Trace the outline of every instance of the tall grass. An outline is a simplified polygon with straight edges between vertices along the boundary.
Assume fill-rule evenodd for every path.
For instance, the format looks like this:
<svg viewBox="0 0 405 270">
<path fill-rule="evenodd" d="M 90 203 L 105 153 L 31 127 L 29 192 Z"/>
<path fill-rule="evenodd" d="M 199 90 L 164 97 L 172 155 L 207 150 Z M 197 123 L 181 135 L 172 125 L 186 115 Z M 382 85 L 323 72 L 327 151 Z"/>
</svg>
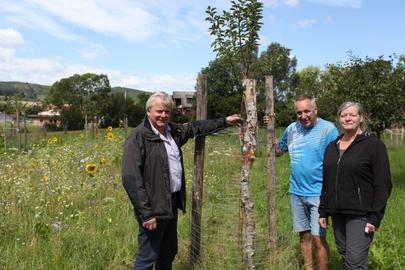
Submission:
<svg viewBox="0 0 405 270">
<path fill-rule="evenodd" d="M 40 138 L 31 144 L 31 149 L 23 155 L 11 152 L 0 157 L 0 269 L 132 269 L 137 243 L 136 238 L 137 226 L 130 203 L 121 185 L 120 168 L 124 136 L 122 130 L 114 130 L 114 141 L 107 141 L 106 131 L 98 131 L 95 140 L 85 141 L 83 132 L 66 135 L 57 133 L 45 138 Z M 235 130 L 230 129 L 215 136 L 206 137 L 206 150 L 203 210 L 202 217 L 201 262 L 195 269 L 246 269 L 245 255 L 240 253 L 238 246 L 239 220 L 239 184 L 241 160 L 238 138 Z M 256 158 L 250 182 L 253 195 L 256 227 L 255 254 L 257 269 L 303 269 L 297 235 L 291 232 L 291 215 L 288 191 L 289 183 L 289 162 L 287 154 L 276 160 L 278 253 L 270 254 L 268 246 L 266 154 L 265 144 L 261 142 L 261 154 Z M 405 243 L 404 213 L 405 203 L 405 172 L 403 160 L 405 147 L 393 145 L 387 138 L 386 143 L 389 151 L 394 187 L 381 228 L 376 234 L 370 254 L 371 269 L 405 269 L 405 259 L 402 253 Z M 173 269 L 193 269 L 188 262 L 190 239 L 191 206 L 188 198 L 188 213 L 179 216 L 179 252 Z M 184 147 L 188 195 L 192 185 L 193 142 Z M 333 234 L 329 232 L 328 237 L 331 248 L 331 258 L 330 269 L 340 269 L 340 260 L 333 241 Z M 84 168 L 90 163 L 97 164 L 97 171 L 91 175 Z M 56 138 L 51 144 L 48 139 Z M 103 158 L 107 164 L 100 163 Z"/>
</svg>

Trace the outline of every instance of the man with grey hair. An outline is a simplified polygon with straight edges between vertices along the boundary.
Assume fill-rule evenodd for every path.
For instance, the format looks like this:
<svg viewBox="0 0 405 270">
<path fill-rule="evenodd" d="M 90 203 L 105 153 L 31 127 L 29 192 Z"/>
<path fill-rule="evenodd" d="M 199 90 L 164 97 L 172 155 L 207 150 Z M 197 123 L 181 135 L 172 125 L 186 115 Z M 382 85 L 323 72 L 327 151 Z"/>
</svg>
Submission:
<svg viewBox="0 0 405 270">
<path fill-rule="evenodd" d="M 170 122 L 170 116 L 173 105 L 172 99 L 165 92 L 157 92 L 150 96 L 146 104 L 146 116 L 144 120 L 127 139 L 124 146 L 124 153 L 122 167 L 122 179 L 123 185 L 132 203 L 139 226 L 138 239 L 138 250 L 134 266 L 134 270 L 147 269 L 164 270 L 170 270 L 178 248 L 177 228 L 178 208 L 185 213 L 186 198 L 185 179 L 182 153 L 181 148 L 190 138 L 210 134 L 225 128 L 230 124 L 241 122 L 242 118 L 238 115 L 232 115 L 222 119 L 194 121 L 186 124 L 177 124 Z"/>
<path fill-rule="evenodd" d="M 295 99 L 294 108 L 297 120 L 288 126 L 284 132 L 279 142 L 276 146 L 276 156 L 281 156 L 284 152 L 289 152 L 291 169 L 290 182 L 290 196 L 293 220 L 293 230 L 299 233 L 300 237 L 300 246 L 305 265 L 306 270 L 313 270 L 313 248 L 320 270 L 324 270 L 328 268 L 329 249 L 325 237 L 325 229 L 321 228 L 318 223 L 319 215 L 318 213 L 319 201 L 322 185 L 322 163 L 325 150 L 328 144 L 338 136 L 338 132 L 335 126 L 331 123 L 318 117 L 315 99 L 310 96 L 304 95 L 299 96 Z"/>
</svg>

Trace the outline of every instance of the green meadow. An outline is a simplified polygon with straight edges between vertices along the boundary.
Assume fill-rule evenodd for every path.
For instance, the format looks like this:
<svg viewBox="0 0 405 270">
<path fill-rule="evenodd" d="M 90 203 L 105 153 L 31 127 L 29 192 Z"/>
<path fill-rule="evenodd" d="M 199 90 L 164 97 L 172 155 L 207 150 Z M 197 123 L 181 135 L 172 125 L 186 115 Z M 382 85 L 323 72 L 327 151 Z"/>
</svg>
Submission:
<svg viewBox="0 0 405 270">
<path fill-rule="evenodd" d="M 108 137 L 108 130 L 98 130 L 94 139 L 85 139 L 84 132 L 62 133 L 49 133 L 30 142 L 29 150 L 21 154 L 13 148 L 6 153 L 0 147 L 0 269 L 132 269 L 137 243 L 136 237 L 137 227 L 132 207 L 121 184 L 120 169 L 124 131 L 115 128 Z M 202 221 L 201 260 L 196 269 L 219 269 L 224 270 L 247 269 L 246 257 L 239 248 L 239 185 L 241 158 L 237 129 L 230 129 L 206 138 L 205 169 Z M 256 269 L 303 269 L 299 250 L 298 235 L 291 232 L 291 217 L 288 190 L 289 165 L 288 154 L 276 159 L 277 222 L 278 246 L 275 254 L 270 252 L 268 242 L 266 145 L 263 139 L 260 143 L 260 151 L 254 163 L 250 183 L 251 191 L 253 195 L 255 215 L 255 259 Z M 384 139 L 389 152 L 394 187 L 381 227 L 375 236 L 370 253 L 370 269 L 405 269 L 405 184 L 405 142 L 392 141 L 387 135 Z M 191 196 L 194 142 L 190 141 L 184 148 L 188 195 L 188 212 L 184 215 L 180 214 L 178 230 L 179 238 L 179 253 L 175 261 L 174 269 L 193 269 L 188 262 L 190 245 Z M 328 238 L 331 249 L 330 269 L 341 269 L 339 256 L 334 245 L 332 232 L 330 228 Z M 265 138 L 264 129 L 260 137 Z"/>
</svg>

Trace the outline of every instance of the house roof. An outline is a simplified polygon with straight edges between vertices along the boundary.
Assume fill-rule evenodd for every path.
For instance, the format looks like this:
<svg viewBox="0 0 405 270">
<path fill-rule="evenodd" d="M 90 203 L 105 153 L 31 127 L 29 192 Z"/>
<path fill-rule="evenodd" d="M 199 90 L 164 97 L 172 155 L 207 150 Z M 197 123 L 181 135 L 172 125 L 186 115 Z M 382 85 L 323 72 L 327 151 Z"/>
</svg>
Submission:
<svg viewBox="0 0 405 270">
<path fill-rule="evenodd" d="M 43 111 L 38 113 L 38 116 L 60 116 L 60 115 L 59 111 L 49 110 L 45 111 Z"/>
<path fill-rule="evenodd" d="M 13 122 L 13 119 L 10 115 L 0 112 L 0 122 Z"/>
</svg>

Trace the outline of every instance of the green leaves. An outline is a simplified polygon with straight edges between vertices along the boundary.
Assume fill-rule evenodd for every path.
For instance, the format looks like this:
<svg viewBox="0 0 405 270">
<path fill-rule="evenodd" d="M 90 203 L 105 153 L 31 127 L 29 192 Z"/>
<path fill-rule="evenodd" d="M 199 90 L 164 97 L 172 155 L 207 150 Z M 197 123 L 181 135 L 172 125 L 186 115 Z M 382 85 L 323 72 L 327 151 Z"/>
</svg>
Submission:
<svg viewBox="0 0 405 270">
<path fill-rule="evenodd" d="M 82 127 L 83 118 L 85 114 L 92 119 L 95 117 L 101 117 L 102 108 L 108 101 L 111 88 L 107 75 L 87 73 L 80 75 L 76 74 L 70 77 L 61 79 L 61 80 L 54 83 L 51 87 L 48 95 L 46 98 L 47 103 L 54 104 L 61 112 L 61 118 L 63 125 L 67 124 L 70 128 L 74 129 Z"/>
<path fill-rule="evenodd" d="M 244 78 L 249 77 L 249 71 L 252 60 L 252 55 L 258 45 L 259 38 L 258 34 L 262 25 L 260 21 L 262 18 L 263 4 L 256 0 L 239 0 L 235 1 L 231 1 L 232 6 L 229 11 L 223 11 L 222 15 L 218 15 L 215 7 L 208 6 L 206 11 L 207 15 L 206 20 L 212 25 L 209 29 L 209 34 L 215 38 L 211 45 L 218 58 L 223 58 L 230 63 L 232 73 L 236 69 L 241 69 Z"/>
</svg>

